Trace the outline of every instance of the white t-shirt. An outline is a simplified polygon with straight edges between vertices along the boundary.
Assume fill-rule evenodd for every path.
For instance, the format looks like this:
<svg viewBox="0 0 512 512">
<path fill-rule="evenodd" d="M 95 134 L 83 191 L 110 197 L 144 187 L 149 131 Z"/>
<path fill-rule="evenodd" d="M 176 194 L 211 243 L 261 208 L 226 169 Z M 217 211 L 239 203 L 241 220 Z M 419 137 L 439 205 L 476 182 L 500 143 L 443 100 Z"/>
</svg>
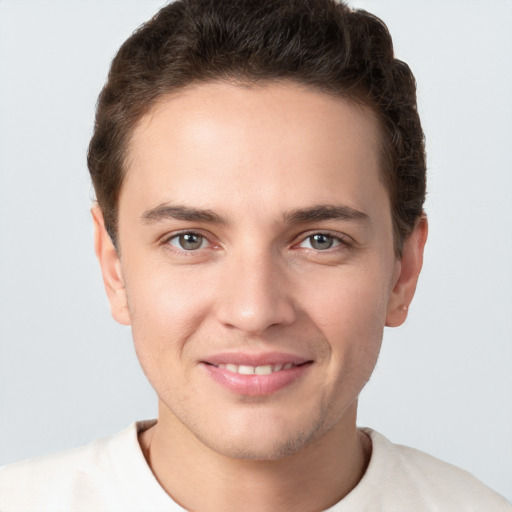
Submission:
<svg viewBox="0 0 512 512">
<path fill-rule="evenodd" d="M 138 441 L 138 432 L 154 424 L 154 420 L 134 423 L 114 436 L 98 440 L 86 446 L 56 454 L 0 467 L 0 512 L 6 512 L 165 512 L 183 512 L 183 508 L 176 504 L 159 484 L 146 462 Z M 376 431 L 363 429 L 371 437 L 373 449 L 370 462 L 365 475 L 353 491 L 328 511 L 331 512 L 512 512 L 512 506 L 505 499 L 488 488 L 467 472 L 414 449 L 394 444 Z"/>
</svg>

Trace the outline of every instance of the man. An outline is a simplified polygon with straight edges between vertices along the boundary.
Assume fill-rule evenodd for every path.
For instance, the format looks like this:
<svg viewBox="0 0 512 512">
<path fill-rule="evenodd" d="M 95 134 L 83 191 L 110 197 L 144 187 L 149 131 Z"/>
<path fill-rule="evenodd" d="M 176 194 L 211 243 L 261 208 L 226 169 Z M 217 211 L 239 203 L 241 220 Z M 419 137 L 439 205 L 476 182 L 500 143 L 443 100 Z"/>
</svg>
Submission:
<svg viewBox="0 0 512 512">
<path fill-rule="evenodd" d="M 391 40 L 384 25 L 374 17 L 328 1 L 273 1 L 262 2 L 179 1 L 165 8 L 124 44 L 114 61 L 100 100 L 88 161 L 99 204 L 93 208 L 97 252 L 114 319 L 131 327 L 138 358 L 159 399 L 158 421 L 136 424 L 118 435 L 74 451 L 5 468 L 0 475 L 0 510 L 305 510 L 510 510 L 509 504 L 466 473 L 412 449 L 395 446 L 375 431 L 356 429 L 357 398 L 375 366 L 384 327 L 403 324 L 421 269 L 428 224 L 422 210 L 425 188 L 423 136 L 416 109 L 414 78 L 405 64 L 393 58 Z"/>
</svg>

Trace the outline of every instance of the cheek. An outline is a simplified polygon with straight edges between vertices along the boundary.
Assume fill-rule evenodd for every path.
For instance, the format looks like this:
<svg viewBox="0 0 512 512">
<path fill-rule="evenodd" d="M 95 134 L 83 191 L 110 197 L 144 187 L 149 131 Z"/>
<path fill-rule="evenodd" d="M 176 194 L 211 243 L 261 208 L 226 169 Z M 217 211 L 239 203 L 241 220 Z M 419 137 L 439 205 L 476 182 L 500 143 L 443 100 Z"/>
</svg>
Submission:
<svg viewBox="0 0 512 512">
<path fill-rule="evenodd" d="M 126 278 L 126 288 L 134 342 L 137 353 L 143 367 L 151 366 L 158 369 L 164 365 L 171 366 L 185 359 L 188 347 L 187 342 L 203 321 L 210 293 L 207 280 L 203 280 L 192 268 L 164 268 L 160 265 L 144 265 L 144 272 L 128 272 Z M 165 371 L 170 368 L 161 368 Z"/>
<path fill-rule="evenodd" d="M 339 367 L 343 366 L 347 372 L 354 371 L 369 378 L 380 349 L 386 316 L 386 309 L 390 286 L 387 273 L 378 267 L 366 266 L 359 269 L 336 269 L 335 273 L 320 279 L 316 278 L 314 287 L 309 287 L 309 291 L 303 290 L 302 295 L 308 297 L 308 311 L 311 319 L 328 342 L 331 353 L 331 365 L 339 371 Z"/>
<path fill-rule="evenodd" d="M 340 267 L 322 275 L 316 275 L 315 279 L 310 279 L 300 294 L 308 299 L 308 308 L 315 316 L 317 325 L 333 330 L 353 328 L 358 330 L 375 323 L 384 325 L 387 303 L 390 293 L 392 271 L 386 272 L 380 266 L 362 265 L 356 268 Z"/>
</svg>

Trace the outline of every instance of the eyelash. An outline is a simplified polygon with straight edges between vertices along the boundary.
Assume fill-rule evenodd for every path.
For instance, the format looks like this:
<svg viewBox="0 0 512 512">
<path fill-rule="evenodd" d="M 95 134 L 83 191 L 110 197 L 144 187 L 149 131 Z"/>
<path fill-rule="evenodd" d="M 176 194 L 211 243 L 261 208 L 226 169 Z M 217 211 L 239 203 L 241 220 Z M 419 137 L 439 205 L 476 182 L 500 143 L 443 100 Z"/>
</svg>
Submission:
<svg viewBox="0 0 512 512">
<path fill-rule="evenodd" d="M 206 235 L 196 230 L 186 230 L 165 236 L 161 239 L 160 244 L 167 247 L 168 249 L 180 254 L 192 256 L 200 250 L 198 249 L 204 249 L 204 247 L 200 247 L 195 250 L 187 250 L 183 248 L 179 248 L 171 245 L 171 241 L 185 235 L 191 235 L 203 238 L 202 239 L 202 244 L 205 240 L 210 246 L 211 244 L 210 238 Z"/>
<path fill-rule="evenodd" d="M 348 248 L 352 246 L 352 244 L 346 235 L 342 235 L 338 233 L 334 233 L 327 231 L 316 231 L 314 232 L 310 232 L 306 234 L 302 234 L 298 243 L 297 243 L 292 247 L 297 247 L 308 241 L 311 243 L 312 238 L 316 236 L 321 236 L 329 238 L 333 241 L 336 245 L 327 248 L 323 250 L 310 247 L 305 249 L 313 251 L 320 254 L 331 254 L 334 252 L 341 251 Z"/>
<path fill-rule="evenodd" d="M 331 247 L 326 248 L 325 250 L 317 249 L 313 247 L 305 247 L 304 249 L 320 254 L 330 254 L 350 248 L 353 244 L 348 236 L 326 231 L 310 231 L 300 235 L 292 245 L 292 249 L 301 249 L 300 245 L 306 242 L 316 236 L 324 236 L 332 239 L 335 244 Z M 173 240 L 185 235 L 192 235 L 202 238 L 201 245 L 205 242 L 209 244 L 211 249 L 220 247 L 214 244 L 211 248 L 212 243 L 210 237 L 196 230 L 185 230 L 163 237 L 159 243 L 165 246 L 170 250 L 183 255 L 193 255 L 201 249 L 205 249 L 207 247 L 200 247 L 196 249 L 192 249 L 188 250 L 174 246 L 170 243 Z"/>
</svg>

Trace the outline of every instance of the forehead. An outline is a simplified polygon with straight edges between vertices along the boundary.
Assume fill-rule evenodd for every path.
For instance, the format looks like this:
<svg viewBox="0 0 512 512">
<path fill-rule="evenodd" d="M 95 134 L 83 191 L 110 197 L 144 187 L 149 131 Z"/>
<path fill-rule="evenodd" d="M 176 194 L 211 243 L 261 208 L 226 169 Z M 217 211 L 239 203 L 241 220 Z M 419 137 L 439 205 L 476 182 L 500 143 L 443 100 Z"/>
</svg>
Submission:
<svg viewBox="0 0 512 512">
<path fill-rule="evenodd" d="M 341 200 L 349 206 L 356 207 L 369 200 L 369 196 L 382 188 L 380 177 L 380 135 L 378 122 L 370 109 L 351 101 L 289 83 L 243 86 L 221 82 L 198 85 L 161 99 L 151 112 L 142 119 L 134 131 L 129 148 L 127 171 L 120 198 L 120 215 L 124 201 L 135 195 L 145 207 L 169 201 L 206 208 L 233 207 L 246 208 L 250 204 L 257 209 L 295 208 Z"/>
</svg>

